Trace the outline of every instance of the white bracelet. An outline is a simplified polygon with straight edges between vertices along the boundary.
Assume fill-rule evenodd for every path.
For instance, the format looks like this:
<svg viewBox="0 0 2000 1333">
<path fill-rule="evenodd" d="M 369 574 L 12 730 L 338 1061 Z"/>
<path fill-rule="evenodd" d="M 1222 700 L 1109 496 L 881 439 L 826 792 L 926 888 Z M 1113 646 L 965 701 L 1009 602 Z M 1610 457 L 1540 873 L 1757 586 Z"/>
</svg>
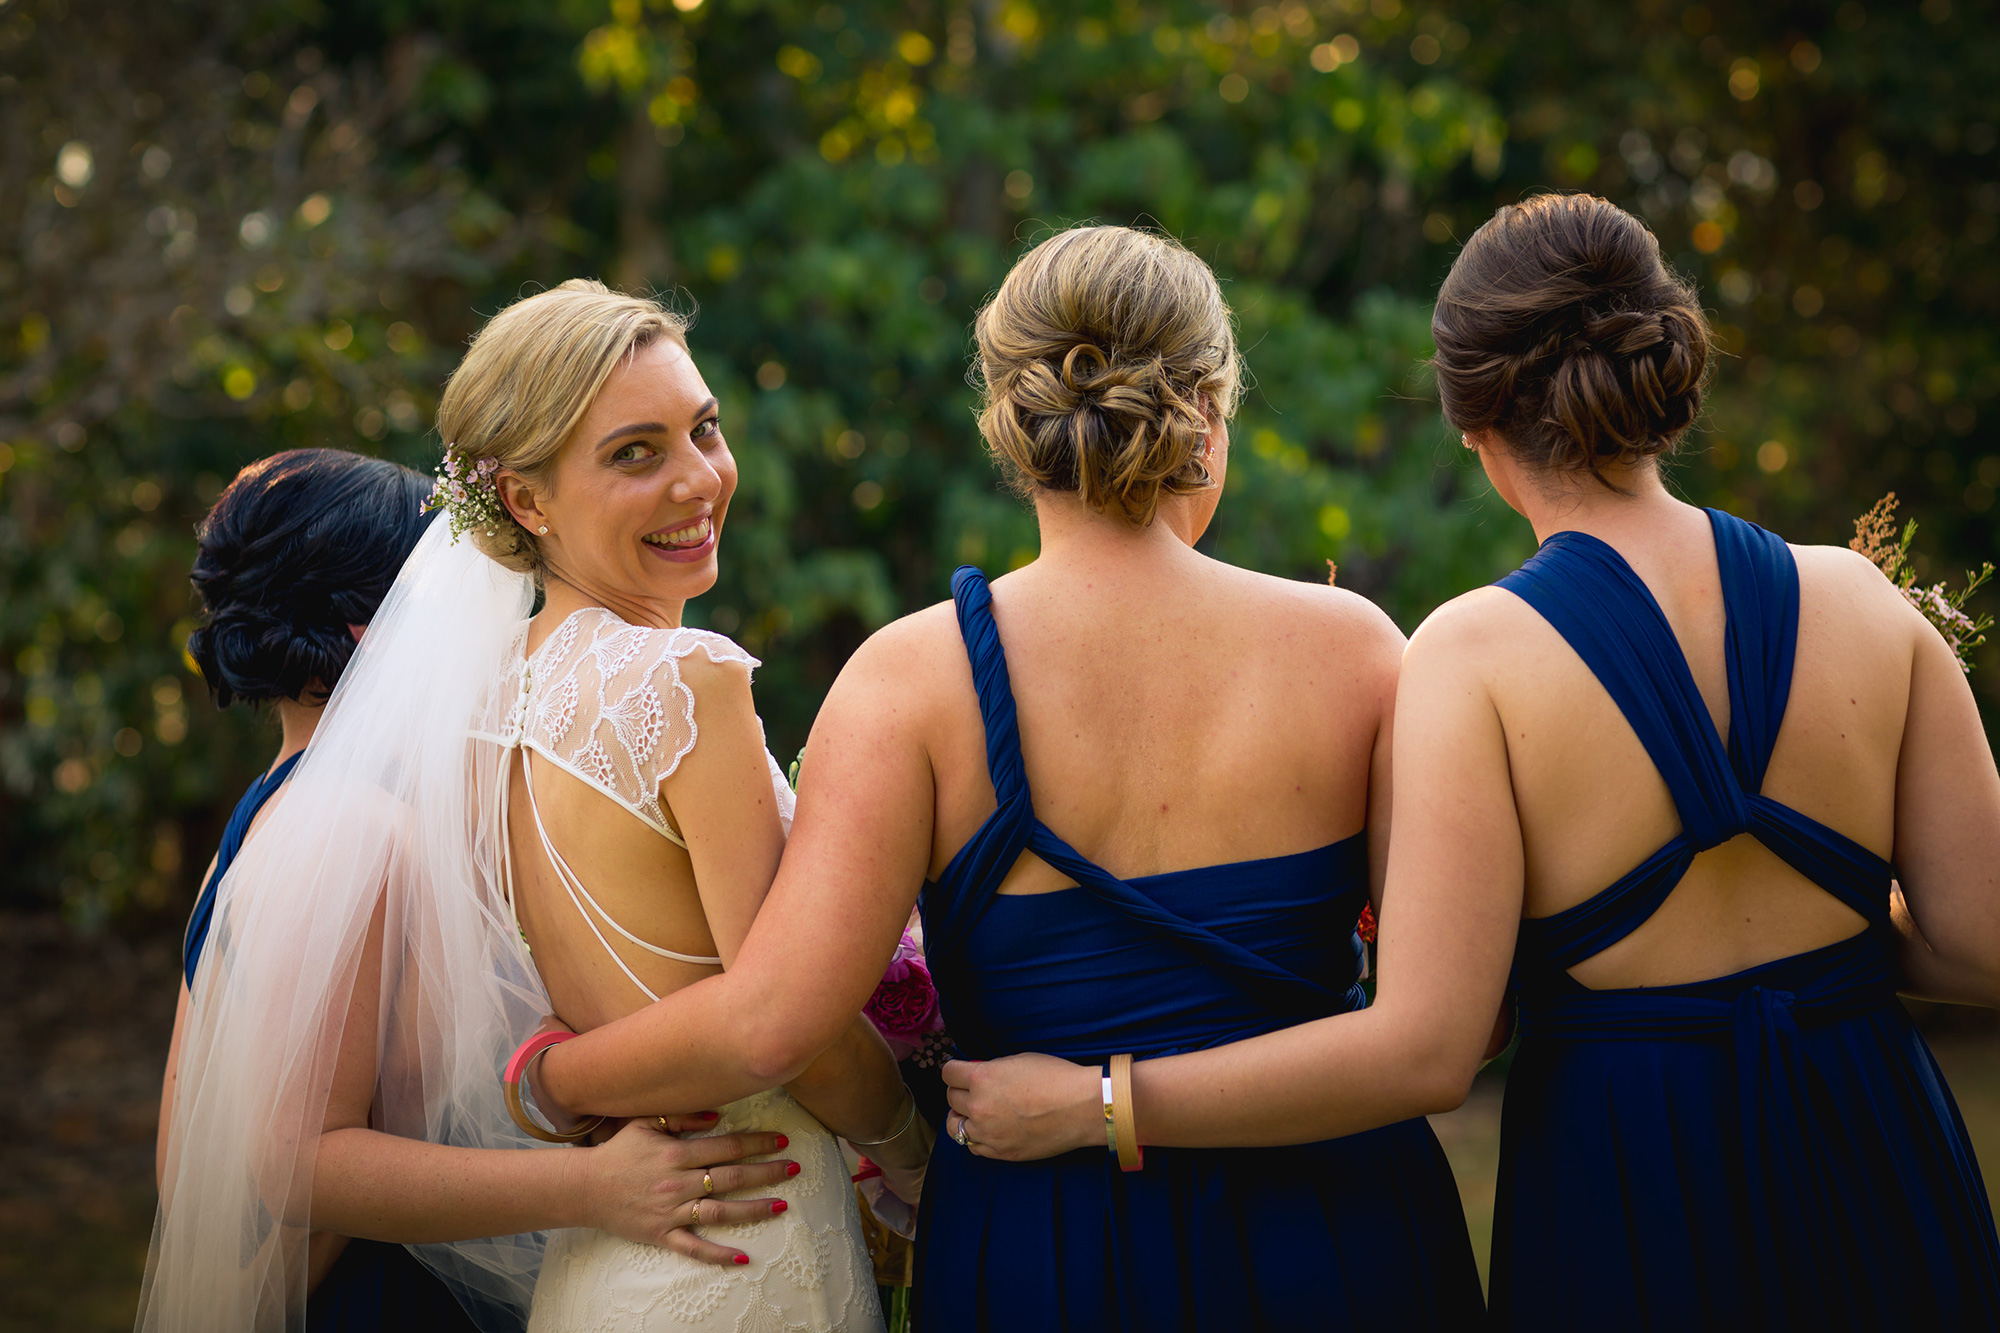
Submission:
<svg viewBox="0 0 2000 1333">
<path fill-rule="evenodd" d="M 1102 1085 L 1102 1096 L 1105 1132 L 1108 1149 L 1115 1155 L 1117 1151 L 1117 1139 L 1114 1109 L 1114 1085 L 1107 1066 L 1103 1066 Z"/>
</svg>

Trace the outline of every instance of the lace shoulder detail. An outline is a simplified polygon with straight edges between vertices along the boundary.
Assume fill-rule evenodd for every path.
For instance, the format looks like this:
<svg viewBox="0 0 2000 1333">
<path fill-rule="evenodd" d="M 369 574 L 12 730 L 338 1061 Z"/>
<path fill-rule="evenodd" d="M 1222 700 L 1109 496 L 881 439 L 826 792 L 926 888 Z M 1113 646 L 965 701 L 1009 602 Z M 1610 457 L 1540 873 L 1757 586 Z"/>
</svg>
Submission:
<svg viewBox="0 0 2000 1333">
<path fill-rule="evenodd" d="M 668 821 L 658 789 L 697 743 L 694 692 L 683 677 L 682 662 L 698 651 L 716 665 L 738 664 L 753 670 L 760 662 L 724 635 L 692 628 L 658 629 L 630 625 L 605 608 L 587 608 L 570 615 L 534 653 L 524 656 L 525 625 L 508 657 L 485 731 L 502 745 L 527 745 L 604 792 L 671 841 L 682 842 Z"/>
</svg>

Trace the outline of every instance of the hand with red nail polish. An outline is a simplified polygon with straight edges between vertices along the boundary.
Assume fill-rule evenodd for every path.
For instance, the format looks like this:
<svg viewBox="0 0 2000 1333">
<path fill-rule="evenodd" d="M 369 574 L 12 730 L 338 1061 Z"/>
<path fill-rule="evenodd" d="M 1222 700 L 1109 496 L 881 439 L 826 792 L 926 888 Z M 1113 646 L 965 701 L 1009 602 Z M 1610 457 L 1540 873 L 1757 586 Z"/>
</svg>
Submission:
<svg viewBox="0 0 2000 1333">
<path fill-rule="evenodd" d="M 770 1198 L 739 1200 L 725 1196 L 770 1186 L 800 1173 L 798 1162 L 744 1160 L 781 1151 L 789 1143 L 785 1135 L 757 1132 L 684 1139 L 662 1129 L 660 1118 L 630 1121 L 603 1145 L 574 1151 L 585 1161 L 583 1197 L 574 1225 L 594 1227 L 635 1242 L 663 1247 L 690 1259 L 723 1266 L 746 1264 L 747 1256 L 702 1238 L 699 1228 L 766 1222 L 788 1210 L 785 1200 Z M 696 1122 L 702 1117 L 667 1117 L 667 1129 L 679 1131 L 682 1121 Z"/>
</svg>

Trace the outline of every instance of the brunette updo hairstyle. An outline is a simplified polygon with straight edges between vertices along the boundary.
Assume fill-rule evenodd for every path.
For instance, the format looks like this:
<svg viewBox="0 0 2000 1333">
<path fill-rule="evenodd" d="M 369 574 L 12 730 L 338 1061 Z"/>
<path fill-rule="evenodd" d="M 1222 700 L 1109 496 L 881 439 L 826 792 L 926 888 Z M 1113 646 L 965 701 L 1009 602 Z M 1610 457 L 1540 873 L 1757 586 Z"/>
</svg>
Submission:
<svg viewBox="0 0 2000 1333">
<path fill-rule="evenodd" d="M 1231 316 L 1214 275 L 1203 262 L 1171 239 L 1122 227 L 1092 226 L 1063 231 L 1039 244 L 1019 261 L 975 320 L 982 408 L 978 424 L 991 452 L 1015 488 L 1028 496 L 1038 489 L 1078 493 L 1086 505 L 1142 528 L 1152 521 L 1162 496 L 1195 493 L 1214 484 L 1203 460 L 1203 443 L 1212 423 L 1233 414 L 1240 374 Z"/>
<path fill-rule="evenodd" d="M 592 279 L 573 279 L 501 309 L 475 336 L 465 357 L 453 372 L 438 406 L 437 425 L 448 449 L 472 465 L 488 457 L 546 491 L 562 448 L 615 369 L 634 353 L 662 339 L 686 347 L 685 332 L 691 320 L 648 298 L 619 293 Z M 493 527 L 475 526 L 465 533 L 486 555 L 511 570 L 541 576 L 543 557 L 537 536 L 509 517 Z"/>
<path fill-rule="evenodd" d="M 1710 330 L 1693 287 L 1664 266 L 1656 238 L 1637 218 L 1599 197 L 1544 194 L 1501 209 L 1471 236 L 1441 286 L 1433 317 L 1434 364 L 1446 419 L 1459 432 L 1494 431 L 1517 459 L 1549 475 L 1587 473 L 1606 485 L 1601 469 L 1670 453 L 1700 412 L 1709 359 Z"/>
<path fill-rule="evenodd" d="M 349 626 L 370 622 L 429 521 L 419 510 L 431 484 L 419 474 L 393 463 L 332 449 L 299 449 L 276 454 L 245 467 L 221 494 L 197 529 L 197 555 L 190 575 L 205 612 L 187 647 L 217 703 L 290 699 L 317 704 L 332 691 L 356 647 Z"/>
</svg>

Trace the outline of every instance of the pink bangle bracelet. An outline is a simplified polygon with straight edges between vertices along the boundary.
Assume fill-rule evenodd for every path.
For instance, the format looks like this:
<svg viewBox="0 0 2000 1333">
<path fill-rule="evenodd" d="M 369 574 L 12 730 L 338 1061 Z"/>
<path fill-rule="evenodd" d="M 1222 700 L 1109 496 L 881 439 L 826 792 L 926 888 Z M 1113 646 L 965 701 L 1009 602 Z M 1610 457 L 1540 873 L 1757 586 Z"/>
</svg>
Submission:
<svg viewBox="0 0 2000 1333">
<path fill-rule="evenodd" d="M 509 1114 L 519 1128 L 540 1141 L 556 1143 L 573 1143 L 583 1140 L 604 1122 L 604 1116 L 590 1116 L 579 1122 L 576 1128 L 566 1132 L 553 1131 L 536 1124 L 528 1113 L 521 1095 L 521 1086 L 533 1061 L 552 1047 L 575 1037 L 577 1033 L 565 1031 L 536 1033 L 515 1050 L 503 1071 L 503 1089 Z"/>
</svg>

